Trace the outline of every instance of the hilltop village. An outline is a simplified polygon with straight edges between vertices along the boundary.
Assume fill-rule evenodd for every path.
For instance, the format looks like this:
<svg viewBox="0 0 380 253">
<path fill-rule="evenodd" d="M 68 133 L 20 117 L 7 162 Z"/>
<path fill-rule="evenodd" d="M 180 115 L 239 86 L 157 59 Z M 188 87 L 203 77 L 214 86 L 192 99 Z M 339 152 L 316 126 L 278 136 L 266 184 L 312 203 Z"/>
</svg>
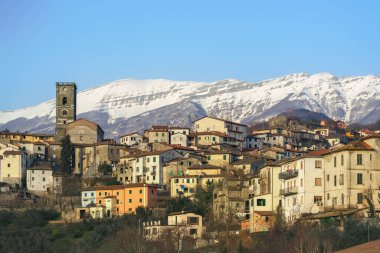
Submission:
<svg viewBox="0 0 380 253">
<path fill-rule="evenodd" d="M 259 233 L 272 230 L 280 216 L 286 224 L 334 219 L 338 225 L 347 217 L 354 215 L 361 217 L 377 217 L 380 209 L 380 133 L 368 130 L 354 131 L 349 129 L 344 122 L 322 120 L 316 123 L 304 125 L 291 122 L 283 127 L 270 126 L 263 128 L 256 128 L 225 119 L 209 116 L 194 120 L 192 128 L 169 125 L 154 125 L 142 132 L 125 133 L 117 139 L 105 139 L 102 127 L 88 119 L 76 118 L 77 100 L 77 88 L 75 83 L 56 83 L 56 133 L 52 135 L 37 133 L 0 131 L 0 208 L 14 210 L 27 207 L 39 208 L 48 205 L 60 212 L 60 219 L 53 222 L 79 222 L 91 219 L 114 219 L 127 215 L 139 215 L 139 232 L 148 241 L 158 240 L 167 234 L 180 235 L 181 240 L 188 237 L 195 241 L 192 247 L 200 247 L 218 242 L 218 236 L 233 236 Z M 180 249 L 182 244 L 176 242 L 173 247 Z"/>
</svg>

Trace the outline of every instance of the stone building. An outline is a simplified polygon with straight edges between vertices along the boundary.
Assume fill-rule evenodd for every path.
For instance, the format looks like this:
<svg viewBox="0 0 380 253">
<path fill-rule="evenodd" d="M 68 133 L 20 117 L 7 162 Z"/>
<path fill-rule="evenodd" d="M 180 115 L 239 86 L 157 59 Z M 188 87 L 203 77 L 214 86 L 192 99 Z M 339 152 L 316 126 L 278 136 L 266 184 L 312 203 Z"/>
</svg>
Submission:
<svg viewBox="0 0 380 253">
<path fill-rule="evenodd" d="M 92 144 L 101 142 L 104 138 L 104 132 L 100 126 L 95 123 L 85 119 L 81 118 L 66 125 L 66 132 L 70 137 L 71 142 L 74 144 Z"/>
<path fill-rule="evenodd" d="M 75 148 L 75 159 L 74 174 L 81 174 L 85 177 L 95 177 L 98 173 L 98 169 L 99 165 L 104 163 L 115 166 L 119 163 L 120 157 L 120 150 L 123 146 L 111 141 L 106 141 L 87 145 L 77 145 Z"/>
<path fill-rule="evenodd" d="M 57 82 L 56 85 L 56 141 L 61 140 L 66 134 L 66 125 L 76 120 L 76 100 L 77 88 L 75 83 L 61 82 Z"/>
</svg>

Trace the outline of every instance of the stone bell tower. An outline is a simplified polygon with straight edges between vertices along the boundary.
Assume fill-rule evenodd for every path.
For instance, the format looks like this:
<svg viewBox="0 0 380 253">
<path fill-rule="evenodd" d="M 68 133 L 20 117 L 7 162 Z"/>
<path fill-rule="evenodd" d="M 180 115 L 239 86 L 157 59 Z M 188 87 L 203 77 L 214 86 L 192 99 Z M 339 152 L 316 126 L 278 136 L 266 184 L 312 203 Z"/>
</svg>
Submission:
<svg viewBox="0 0 380 253">
<path fill-rule="evenodd" d="M 75 83 L 63 82 L 56 82 L 56 124 L 55 141 L 59 141 L 65 136 L 66 132 L 66 124 L 70 123 L 76 120 L 76 102 L 77 88 Z"/>
</svg>

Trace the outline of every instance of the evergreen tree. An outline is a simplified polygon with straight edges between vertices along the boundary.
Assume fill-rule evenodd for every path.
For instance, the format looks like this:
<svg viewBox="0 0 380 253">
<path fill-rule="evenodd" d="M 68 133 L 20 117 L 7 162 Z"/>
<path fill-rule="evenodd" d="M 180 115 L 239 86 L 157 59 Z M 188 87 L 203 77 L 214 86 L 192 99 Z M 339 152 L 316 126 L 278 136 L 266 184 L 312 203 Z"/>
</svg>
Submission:
<svg viewBox="0 0 380 253">
<path fill-rule="evenodd" d="M 69 135 L 66 135 L 61 141 L 61 156 L 60 165 L 62 172 L 63 173 L 67 175 L 71 175 L 72 171 L 71 172 L 72 167 L 73 157 L 73 152 L 74 148 Z"/>
</svg>

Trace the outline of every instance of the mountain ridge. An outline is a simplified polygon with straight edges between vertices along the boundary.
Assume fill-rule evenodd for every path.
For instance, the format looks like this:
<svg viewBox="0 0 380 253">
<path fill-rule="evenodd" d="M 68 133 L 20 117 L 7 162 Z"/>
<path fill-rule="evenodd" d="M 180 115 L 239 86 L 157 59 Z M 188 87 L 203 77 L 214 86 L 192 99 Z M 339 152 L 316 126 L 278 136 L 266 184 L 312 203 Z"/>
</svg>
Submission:
<svg viewBox="0 0 380 253">
<path fill-rule="evenodd" d="M 134 131 L 141 126 L 146 127 L 150 124 L 163 123 L 184 124 L 188 126 L 195 117 L 210 115 L 248 124 L 275 116 L 289 109 L 304 109 L 323 113 L 331 118 L 348 122 L 365 124 L 376 122 L 380 117 L 380 77 L 376 75 L 340 77 L 336 77 L 329 73 L 324 72 L 311 75 L 306 73 L 296 73 L 258 82 L 246 82 L 231 78 L 212 82 L 179 81 L 164 79 L 149 79 L 143 80 L 130 78 L 117 80 L 79 92 L 77 110 L 78 118 L 85 117 L 98 123 L 106 132 L 108 137 L 114 137 L 128 131 Z M 53 132 L 55 120 L 55 100 L 53 99 L 36 105 L 11 111 L 0 111 L 0 128 L 6 128 L 13 131 L 40 131 Z"/>
</svg>

